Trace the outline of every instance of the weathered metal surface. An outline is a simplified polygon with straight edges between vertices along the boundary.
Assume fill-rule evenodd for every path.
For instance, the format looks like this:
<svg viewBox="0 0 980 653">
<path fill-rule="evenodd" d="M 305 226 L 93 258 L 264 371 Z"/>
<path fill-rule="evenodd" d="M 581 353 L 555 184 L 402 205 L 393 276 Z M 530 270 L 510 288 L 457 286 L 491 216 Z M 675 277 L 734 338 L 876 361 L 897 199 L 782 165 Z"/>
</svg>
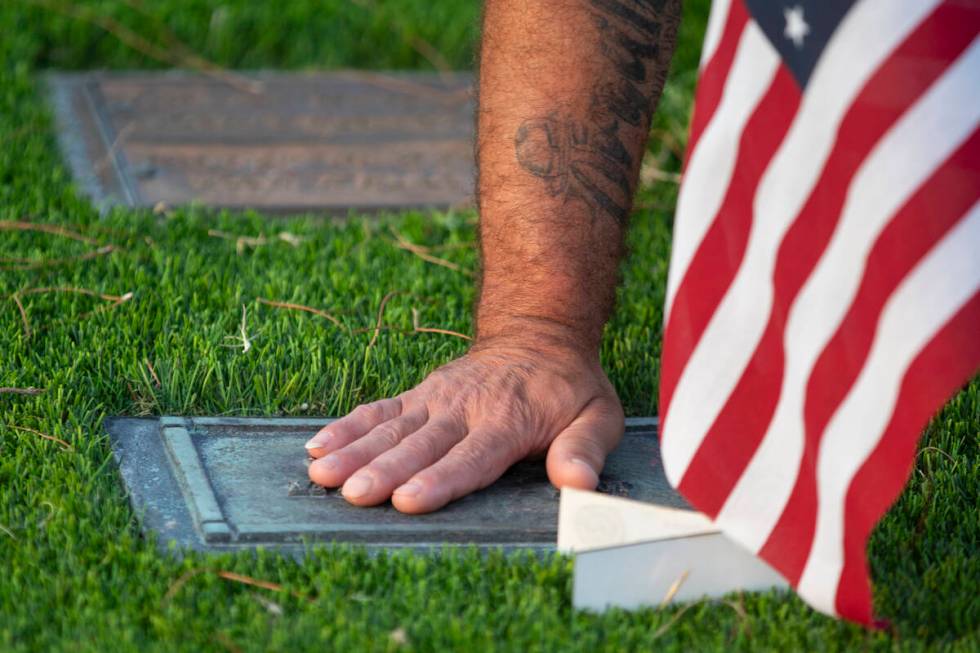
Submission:
<svg viewBox="0 0 980 653">
<path fill-rule="evenodd" d="M 469 203 L 473 188 L 472 106 L 469 74 L 348 73 L 256 73 L 250 77 L 258 82 L 255 92 L 195 74 L 167 72 L 51 74 L 48 79 L 62 145 L 77 182 L 98 204 L 152 207 L 161 202 L 171 206 L 192 204 L 234 209 L 253 208 L 269 212 L 317 212 L 344 213 L 351 209 L 369 211 L 423 207 L 447 207 Z"/>
<path fill-rule="evenodd" d="M 165 417 L 157 419 L 111 418 L 106 424 L 123 478 L 145 530 L 156 532 L 164 549 L 172 539 L 185 548 L 224 551 L 260 546 L 300 553 L 311 543 L 340 542 L 376 548 L 431 548 L 466 545 L 553 550 L 557 531 L 558 493 L 548 482 L 542 461 L 519 463 L 491 487 L 455 502 L 432 515 L 406 516 L 388 504 L 363 509 L 348 504 L 336 490 L 325 490 L 308 482 L 304 442 L 330 420 L 297 418 L 261 419 L 255 418 Z M 655 419 L 631 419 L 622 444 L 609 458 L 599 491 L 670 506 L 687 507 L 670 487 L 660 468 Z"/>
</svg>

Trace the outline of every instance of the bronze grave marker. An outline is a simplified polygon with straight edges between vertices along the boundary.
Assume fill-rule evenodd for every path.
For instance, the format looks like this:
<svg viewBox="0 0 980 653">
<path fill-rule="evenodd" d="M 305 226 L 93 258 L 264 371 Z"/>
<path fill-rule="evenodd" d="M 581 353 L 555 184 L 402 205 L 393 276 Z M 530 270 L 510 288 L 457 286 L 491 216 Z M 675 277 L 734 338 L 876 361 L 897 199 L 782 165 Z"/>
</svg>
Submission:
<svg viewBox="0 0 980 653">
<path fill-rule="evenodd" d="M 404 515 L 388 504 L 369 508 L 350 506 L 336 490 L 325 490 L 308 482 L 303 443 L 329 420 L 312 418 L 247 418 L 198 417 L 118 418 L 106 421 L 112 447 L 131 500 L 145 530 L 156 532 L 162 549 L 172 540 L 184 548 L 212 551 L 233 551 L 261 546 L 301 555 L 309 544 L 332 542 L 363 545 L 371 549 L 410 548 L 424 550 L 473 545 L 482 548 L 553 550 L 556 545 L 559 492 L 548 482 L 543 460 L 518 463 L 494 484 L 428 515 Z M 629 419 L 622 444 L 610 455 L 598 490 L 621 496 L 677 507 L 688 507 L 669 485 L 660 466 L 655 419 Z"/>
<path fill-rule="evenodd" d="M 77 183 L 102 207 L 117 205 L 145 207 L 197 204 L 215 208 L 254 209 L 274 213 L 372 211 L 427 207 L 442 208 L 469 204 L 473 190 L 473 108 L 469 74 L 376 73 L 360 72 L 252 74 L 256 89 L 233 86 L 214 78 L 179 72 L 102 73 L 50 74 L 48 80 L 62 147 Z"/>
</svg>

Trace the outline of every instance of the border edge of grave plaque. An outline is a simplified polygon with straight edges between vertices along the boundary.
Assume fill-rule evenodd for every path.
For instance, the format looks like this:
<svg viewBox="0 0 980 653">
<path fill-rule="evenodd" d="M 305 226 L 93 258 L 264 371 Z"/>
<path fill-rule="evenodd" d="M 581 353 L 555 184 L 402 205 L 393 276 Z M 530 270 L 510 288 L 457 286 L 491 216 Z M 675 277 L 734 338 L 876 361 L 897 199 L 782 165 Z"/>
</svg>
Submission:
<svg viewBox="0 0 980 653">
<path fill-rule="evenodd" d="M 153 537 L 159 550 L 182 557 L 184 550 L 217 553 L 253 550 L 258 547 L 299 558 L 306 558 L 316 546 L 351 546 L 365 549 L 370 555 L 381 551 L 409 550 L 431 554 L 474 547 L 484 553 L 496 550 L 506 552 L 527 551 L 544 554 L 555 551 L 555 543 L 538 541 L 484 542 L 429 542 L 395 541 L 379 543 L 338 540 L 302 539 L 280 543 L 248 542 L 239 540 L 233 525 L 227 538 L 208 537 L 202 530 L 180 475 L 186 473 L 185 465 L 179 471 L 172 459 L 171 436 L 163 437 L 166 429 L 179 429 L 187 433 L 198 461 L 204 463 L 204 457 L 196 438 L 209 436 L 213 431 L 230 427 L 235 430 L 263 432 L 277 426 L 285 430 L 317 428 L 338 418 L 318 416 L 264 418 L 219 416 L 160 416 L 154 417 L 108 416 L 103 426 L 108 433 L 127 497 L 144 533 Z M 626 434 L 656 431 L 659 421 L 657 417 L 626 418 Z M 228 525 L 229 519 L 218 501 L 222 524 Z M 211 497 L 216 496 L 213 483 L 208 481 Z"/>
<path fill-rule="evenodd" d="M 181 557 L 184 551 L 214 551 L 231 550 L 204 542 L 193 527 L 193 518 L 177 481 L 160 436 L 160 418 L 155 416 L 107 416 L 102 425 L 109 437 L 113 456 L 116 461 L 124 492 L 144 535 L 152 538 L 161 553 L 171 553 Z"/>
<path fill-rule="evenodd" d="M 159 426 L 161 438 L 167 451 L 171 465 L 194 519 L 194 524 L 205 543 L 225 543 L 234 539 L 234 532 L 225 517 L 190 433 L 191 421 L 178 417 L 167 416 L 161 418 Z"/>
<path fill-rule="evenodd" d="M 303 215 L 339 220 L 355 215 L 368 216 L 411 211 L 444 211 L 459 207 L 472 207 L 474 190 L 468 185 L 461 194 L 451 193 L 452 197 L 428 197 L 386 201 L 358 199 L 332 201 L 310 198 L 282 202 L 206 200 L 188 196 L 177 199 L 147 197 L 143 182 L 135 180 L 133 170 L 127 162 L 128 145 L 122 129 L 108 110 L 103 92 L 106 84 L 123 81 L 146 86 L 186 81 L 207 85 L 216 82 L 193 70 L 179 69 L 152 71 L 135 69 L 74 71 L 57 69 L 43 72 L 40 82 L 54 118 L 55 135 L 59 152 L 73 183 L 101 214 L 106 214 L 114 208 L 151 209 L 161 202 L 169 206 L 199 209 L 210 213 L 255 211 L 270 217 Z M 419 91 L 406 89 L 417 86 L 466 99 L 452 99 L 468 105 L 472 100 L 462 92 L 472 86 L 473 76 L 470 71 L 453 71 L 449 75 L 420 71 L 368 71 L 353 69 L 306 71 L 278 71 L 256 69 L 239 71 L 243 75 L 262 81 L 268 80 L 329 79 L 350 84 L 359 80 L 365 86 L 408 96 L 417 95 Z M 437 104 L 445 103 L 444 99 L 433 100 Z"/>
<path fill-rule="evenodd" d="M 97 78 L 94 73 L 83 72 L 49 71 L 42 76 L 40 84 L 43 93 L 50 103 L 54 120 L 55 136 L 59 151 L 71 177 L 72 181 L 101 214 L 105 214 L 114 206 L 134 206 L 125 197 L 121 197 L 115 185 L 102 181 L 93 164 L 107 160 L 109 153 L 105 147 L 102 128 L 92 110 L 92 104 L 85 88 Z M 114 164 L 106 181 L 120 181 L 113 176 L 117 169 Z"/>
</svg>

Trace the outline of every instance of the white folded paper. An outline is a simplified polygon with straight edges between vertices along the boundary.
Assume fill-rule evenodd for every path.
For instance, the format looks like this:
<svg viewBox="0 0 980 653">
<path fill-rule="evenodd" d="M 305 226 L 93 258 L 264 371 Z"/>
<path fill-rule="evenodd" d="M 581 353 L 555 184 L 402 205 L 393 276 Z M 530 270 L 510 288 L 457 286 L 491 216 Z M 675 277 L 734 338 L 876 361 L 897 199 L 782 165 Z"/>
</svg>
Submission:
<svg viewBox="0 0 980 653">
<path fill-rule="evenodd" d="M 721 596 L 739 590 L 763 590 L 786 587 L 785 581 L 769 565 L 721 533 L 708 517 L 700 513 L 585 491 L 566 488 L 562 490 L 559 512 L 558 550 L 575 554 L 573 601 L 574 607 L 601 611 L 609 607 L 633 608 Z"/>
</svg>

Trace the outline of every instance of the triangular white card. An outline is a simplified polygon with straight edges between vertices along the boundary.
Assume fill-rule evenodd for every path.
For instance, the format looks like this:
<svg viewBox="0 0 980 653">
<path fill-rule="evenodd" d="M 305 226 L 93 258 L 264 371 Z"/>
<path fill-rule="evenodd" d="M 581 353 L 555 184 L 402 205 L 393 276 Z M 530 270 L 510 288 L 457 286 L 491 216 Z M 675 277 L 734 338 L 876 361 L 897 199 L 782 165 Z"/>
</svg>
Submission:
<svg viewBox="0 0 980 653">
<path fill-rule="evenodd" d="M 667 538 L 718 532 L 717 527 L 704 515 L 695 511 L 675 508 L 566 487 L 562 489 L 560 498 L 557 549 L 563 552 L 573 552 Z"/>
<path fill-rule="evenodd" d="M 562 492 L 559 514 L 558 550 L 576 553 L 573 601 L 574 607 L 600 611 L 610 607 L 634 608 L 720 596 L 739 590 L 761 590 L 786 587 L 785 580 L 766 563 L 721 533 L 708 517 L 699 513 L 566 488 Z"/>
</svg>

